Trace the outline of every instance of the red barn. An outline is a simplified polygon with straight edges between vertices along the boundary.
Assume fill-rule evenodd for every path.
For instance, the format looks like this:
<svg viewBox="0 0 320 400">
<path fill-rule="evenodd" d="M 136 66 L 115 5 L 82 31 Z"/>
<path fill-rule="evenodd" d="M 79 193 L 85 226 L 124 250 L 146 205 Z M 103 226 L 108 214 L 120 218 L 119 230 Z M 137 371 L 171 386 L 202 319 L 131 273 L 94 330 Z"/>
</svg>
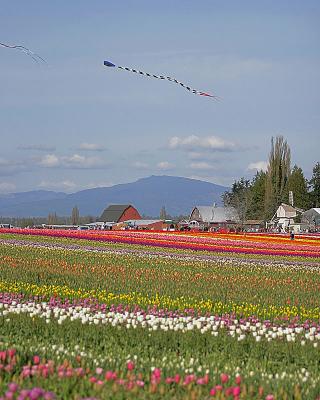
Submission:
<svg viewBox="0 0 320 400">
<path fill-rule="evenodd" d="M 131 205 L 109 205 L 103 212 L 100 218 L 101 223 L 102 222 L 113 222 L 117 223 L 129 220 L 136 220 L 141 219 L 141 217 L 138 211 Z"/>
</svg>

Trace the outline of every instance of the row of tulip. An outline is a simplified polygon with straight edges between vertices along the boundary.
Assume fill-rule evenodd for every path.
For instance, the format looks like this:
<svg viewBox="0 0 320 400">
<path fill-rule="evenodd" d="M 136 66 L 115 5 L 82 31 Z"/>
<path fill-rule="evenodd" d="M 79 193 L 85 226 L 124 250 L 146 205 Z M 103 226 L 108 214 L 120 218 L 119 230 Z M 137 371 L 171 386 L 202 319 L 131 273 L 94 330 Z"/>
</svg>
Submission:
<svg viewBox="0 0 320 400">
<path fill-rule="evenodd" d="M 200 333 L 197 328 L 186 332 L 171 330 L 165 332 L 159 329 L 150 331 L 140 325 L 133 329 L 127 329 L 116 324 L 82 324 L 78 318 L 72 319 L 68 317 L 62 322 L 51 316 L 49 324 L 41 313 L 49 311 L 42 304 L 38 304 L 43 311 L 30 314 L 10 312 L 2 317 L 3 322 L 0 326 L 2 341 L 0 348 L 0 378 L 3 384 L 14 382 L 30 392 L 34 386 L 43 388 L 43 392 L 55 392 L 59 398 L 76 398 L 88 396 L 97 398 L 130 398 L 134 396 L 141 398 L 205 398 L 264 399 L 273 392 L 274 398 L 305 398 L 316 399 L 320 389 L 320 378 L 318 372 L 319 349 L 314 346 L 317 339 L 310 340 L 304 345 L 283 339 L 273 340 L 266 346 L 267 339 L 257 340 L 251 335 L 244 340 L 238 341 L 226 332 L 213 335 L 208 332 Z M 60 315 L 59 307 L 52 307 L 51 311 Z M 256 322 L 258 329 L 263 328 L 263 324 Z M 230 387 L 240 386 L 234 393 Z M 280 359 L 275 369 L 274 360 Z M 314 335 L 313 326 L 308 331 Z M 293 380 L 297 384 L 295 389 L 292 384 Z M 306 369 L 300 366 L 307 363 Z M 285 331 L 294 333 L 295 329 Z M 230 333 L 234 325 L 230 325 Z M 235 324 L 230 318 L 230 323 Z"/>
<path fill-rule="evenodd" d="M 260 321 L 254 317 L 238 319 L 234 316 L 226 315 L 222 317 L 217 315 L 196 316 L 179 314 L 179 310 L 168 313 L 164 310 L 155 309 L 150 313 L 141 310 L 136 306 L 134 312 L 124 312 L 114 311 L 114 306 L 109 307 L 105 304 L 98 305 L 98 309 L 75 303 L 71 305 L 67 302 L 61 302 L 52 297 L 49 302 L 28 300 L 22 301 L 14 296 L 0 293 L 0 315 L 7 318 L 12 314 L 25 314 L 32 318 L 36 316 L 44 319 L 49 324 L 53 318 L 60 324 L 70 321 L 80 320 L 82 324 L 109 325 L 135 329 L 140 327 L 152 332 L 159 330 L 166 332 L 171 331 L 180 332 L 197 331 L 202 334 L 208 333 L 216 337 L 220 334 L 227 334 L 239 341 L 252 337 L 258 342 L 265 339 L 268 343 L 274 340 L 284 340 L 288 342 L 297 342 L 304 346 L 309 341 L 316 348 L 320 342 L 320 324 L 304 322 L 306 323 L 293 322 L 289 325 L 273 324 L 269 321 Z"/>
<path fill-rule="evenodd" d="M 239 235 L 234 239 L 221 237 L 197 235 L 179 235 L 175 233 L 154 233 L 152 232 L 144 233 L 128 231 L 124 232 L 118 231 L 101 232 L 91 231 L 67 231 L 43 229 L 23 229 L 9 230 L 1 229 L 0 232 L 5 233 L 16 233 L 28 235 L 35 235 L 55 237 L 75 238 L 82 239 L 100 241 L 105 241 L 115 243 L 136 244 L 150 246 L 196 250 L 245 254 L 277 255 L 284 256 L 315 257 L 320 257 L 320 239 L 313 239 L 312 244 L 309 239 L 293 244 L 289 241 L 284 242 L 282 239 L 280 244 L 269 242 L 267 235 L 264 243 L 261 237 L 255 242 L 251 240 L 247 242 L 244 235 Z"/>
<path fill-rule="evenodd" d="M 215 302 L 210 299 L 197 299 L 185 296 L 175 298 L 168 295 L 150 295 L 137 292 L 125 293 L 116 293 L 93 289 L 89 291 L 80 288 L 74 289 L 66 285 L 62 286 L 56 285 L 41 285 L 15 281 L 15 282 L 0 280 L 0 291 L 7 293 L 24 293 L 46 299 L 52 296 L 61 298 L 78 299 L 93 299 L 101 303 L 105 303 L 109 306 L 116 304 L 126 304 L 131 309 L 137 306 L 145 309 L 150 306 L 162 309 L 177 310 L 194 310 L 200 314 L 208 313 L 216 315 L 233 314 L 239 317 L 246 317 L 255 316 L 259 318 L 266 319 L 287 320 L 291 321 L 295 319 L 316 321 L 320 319 L 320 306 L 309 309 L 301 305 L 284 305 L 282 306 L 248 303 L 244 301 L 240 304 L 230 301 L 225 302 L 219 301 Z"/>
<path fill-rule="evenodd" d="M 155 304 L 160 308 L 181 309 L 192 308 L 199 312 L 206 312 L 222 314 L 235 312 L 240 316 L 256 315 L 263 319 L 290 318 L 298 316 L 302 319 L 319 319 L 319 304 L 317 295 L 320 282 L 319 267 L 315 264 L 311 266 L 298 263 L 268 265 L 268 260 L 256 264 L 250 261 L 220 259 L 215 262 L 208 260 L 184 260 L 181 256 L 168 258 L 142 255 L 138 258 L 132 254 L 97 253 L 86 250 L 74 250 L 67 248 L 42 248 L 30 246 L 23 247 L 7 243 L 0 246 L 2 256 L 0 260 L 1 284 L 1 291 L 21 292 L 43 296 L 47 299 L 51 296 L 74 298 L 97 298 L 100 302 L 113 303 L 126 303 L 133 307 L 136 303 L 145 308 Z"/>
<path fill-rule="evenodd" d="M 190 374 L 182 375 L 178 373 L 173 376 L 164 376 L 160 368 L 154 367 L 146 377 L 136 369 L 135 361 L 128 360 L 122 371 L 106 370 L 100 367 L 91 370 L 84 368 L 79 365 L 73 366 L 71 362 L 65 361 L 62 365 L 52 360 L 41 359 L 38 355 L 34 355 L 26 365 L 18 365 L 18 359 L 19 355 L 14 348 L 0 351 L 1 366 L 4 377 L 10 374 L 14 368 L 20 384 L 13 382 L 9 382 L 1 399 L 34 400 L 42 399 L 47 400 L 53 400 L 57 397 L 54 392 L 45 390 L 40 387 L 34 387 L 27 389 L 22 386 L 35 381 L 48 381 L 53 378 L 57 378 L 61 381 L 74 383 L 85 387 L 84 391 L 88 388 L 104 398 L 122 398 L 123 394 L 128 398 L 143 397 L 153 395 L 154 398 L 163 398 L 171 394 L 173 388 L 186 394 L 190 393 L 190 398 L 196 398 L 202 394 L 211 399 L 232 398 L 236 400 L 256 394 L 258 399 L 273 400 L 276 398 L 271 394 L 266 394 L 262 385 L 256 390 L 251 386 L 249 387 L 239 373 L 233 379 L 228 373 L 222 373 L 214 385 L 207 372 L 202 376 L 198 374 Z M 91 395 L 90 399 L 97 399 Z"/>
</svg>

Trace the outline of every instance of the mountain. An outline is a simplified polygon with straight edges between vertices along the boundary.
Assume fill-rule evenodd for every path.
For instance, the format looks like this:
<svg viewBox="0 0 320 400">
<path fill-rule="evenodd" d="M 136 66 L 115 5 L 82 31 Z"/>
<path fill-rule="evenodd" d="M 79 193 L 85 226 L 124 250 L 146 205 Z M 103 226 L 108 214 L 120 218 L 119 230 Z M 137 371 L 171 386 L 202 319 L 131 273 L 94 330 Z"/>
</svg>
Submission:
<svg viewBox="0 0 320 400">
<path fill-rule="evenodd" d="M 70 215 L 73 207 L 78 206 L 81 215 L 100 216 L 105 207 L 110 204 L 133 204 L 141 214 L 155 217 L 159 215 L 161 207 L 165 206 L 167 213 L 174 215 L 189 214 L 195 205 L 210 205 L 214 203 L 221 204 L 221 194 L 229 188 L 211 183 L 188 178 L 168 176 L 152 176 L 140 179 L 132 183 L 113 185 L 115 186 L 84 190 L 70 194 L 60 193 L 49 191 L 36 191 L 17 193 L 0 197 L 0 215 L 8 217 L 42 217 L 55 212 L 62 217 Z"/>
</svg>

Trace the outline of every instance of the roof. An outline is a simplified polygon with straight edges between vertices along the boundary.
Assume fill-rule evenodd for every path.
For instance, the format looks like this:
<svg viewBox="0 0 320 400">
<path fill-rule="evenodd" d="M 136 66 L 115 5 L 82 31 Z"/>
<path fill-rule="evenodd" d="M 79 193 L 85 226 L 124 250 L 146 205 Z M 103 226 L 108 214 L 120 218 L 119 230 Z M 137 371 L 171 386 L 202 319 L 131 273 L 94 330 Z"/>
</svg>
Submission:
<svg viewBox="0 0 320 400">
<path fill-rule="evenodd" d="M 320 208 L 312 208 L 304 212 L 304 214 L 309 214 L 316 213 L 320 215 Z"/>
<path fill-rule="evenodd" d="M 136 219 L 134 220 L 129 220 L 123 221 L 127 224 L 129 224 L 135 226 L 143 226 L 150 225 L 156 223 L 163 222 L 163 220 L 145 220 L 141 219 L 137 220 Z"/>
<path fill-rule="evenodd" d="M 295 212 L 296 210 L 295 208 L 290 205 L 284 204 L 286 203 L 282 203 L 281 202 L 280 207 L 284 207 L 282 208 L 287 212 Z"/>
<path fill-rule="evenodd" d="M 197 206 L 195 207 L 199 211 L 201 218 L 203 222 L 212 223 L 217 223 L 229 221 L 238 221 L 238 217 L 236 211 L 233 207 L 227 207 L 205 206 Z"/>
<path fill-rule="evenodd" d="M 123 205 L 117 204 L 119 205 L 111 205 L 106 208 L 103 212 L 100 218 L 100 220 L 104 221 L 105 222 L 118 222 L 125 210 L 133 206 L 129 205 Z"/>
</svg>

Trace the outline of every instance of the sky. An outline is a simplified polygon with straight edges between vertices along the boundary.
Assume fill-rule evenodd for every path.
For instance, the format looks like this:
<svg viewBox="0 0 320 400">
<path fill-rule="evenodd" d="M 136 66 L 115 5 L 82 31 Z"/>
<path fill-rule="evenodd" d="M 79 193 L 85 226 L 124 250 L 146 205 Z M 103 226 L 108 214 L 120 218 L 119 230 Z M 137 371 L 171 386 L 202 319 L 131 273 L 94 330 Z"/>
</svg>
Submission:
<svg viewBox="0 0 320 400">
<path fill-rule="evenodd" d="M 0 42 L 25 46 L 45 59 L 47 64 L 34 62 L 32 58 L 20 51 L 0 47 L 0 194 L 42 189 L 68 192 L 129 182 L 151 175 L 167 175 L 188 177 L 228 186 L 241 177 L 252 178 L 257 170 L 266 167 L 272 137 L 283 135 L 291 147 L 292 163 L 302 168 L 307 178 L 311 177 L 313 167 L 320 159 L 320 2 L 311 0 L 245 1 L 186 0 L 140 1 L 86 1 L 0 0 Z M 219 101 L 192 94 L 175 84 L 103 66 L 104 60 L 155 74 L 169 75 L 193 87 L 219 96 Z"/>
</svg>

